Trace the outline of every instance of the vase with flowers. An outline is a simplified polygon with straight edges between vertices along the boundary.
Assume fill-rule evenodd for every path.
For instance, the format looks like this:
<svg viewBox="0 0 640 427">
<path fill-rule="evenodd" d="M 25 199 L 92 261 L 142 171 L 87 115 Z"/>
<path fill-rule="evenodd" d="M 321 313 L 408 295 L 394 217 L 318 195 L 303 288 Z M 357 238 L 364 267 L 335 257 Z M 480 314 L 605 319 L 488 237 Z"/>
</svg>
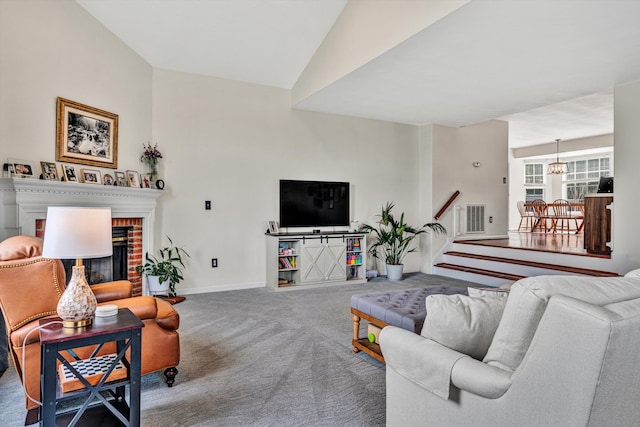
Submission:
<svg viewBox="0 0 640 427">
<path fill-rule="evenodd" d="M 150 142 L 143 144 L 143 153 L 140 158 L 140 161 L 146 164 L 150 175 L 151 181 L 155 182 L 157 175 L 157 167 L 159 159 L 163 158 L 162 153 L 158 149 L 157 143 L 152 146 Z"/>
</svg>

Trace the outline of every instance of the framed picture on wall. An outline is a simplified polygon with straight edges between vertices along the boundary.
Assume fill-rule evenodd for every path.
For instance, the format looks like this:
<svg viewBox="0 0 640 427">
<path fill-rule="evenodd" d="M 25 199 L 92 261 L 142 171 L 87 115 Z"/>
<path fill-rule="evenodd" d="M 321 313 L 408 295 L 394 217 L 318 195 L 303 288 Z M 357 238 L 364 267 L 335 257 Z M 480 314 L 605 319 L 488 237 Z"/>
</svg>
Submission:
<svg viewBox="0 0 640 427">
<path fill-rule="evenodd" d="M 45 162 L 41 161 L 42 177 L 45 180 L 59 181 L 57 170 L 57 167 L 55 163 L 51 162 Z"/>
<path fill-rule="evenodd" d="M 110 168 L 117 168 L 118 127 L 118 115 L 73 101 L 58 97 L 57 104 L 56 157 L 57 161 Z"/>
<path fill-rule="evenodd" d="M 126 173 L 128 183 L 129 187 L 140 188 L 140 181 L 138 172 L 136 171 L 127 170 Z"/>
<path fill-rule="evenodd" d="M 115 173 L 114 171 L 115 179 L 115 185 L 125 187 L 129 186 L 128 185 L 127 179 L 125 173 L 123 172 L 116 171 Z"/>
<path fill-rule="evenodd" d="M 81 173 L 82 181 L 83 183 L 96 184 L 100 184 L 102 183 L 100 171 L 96 170 L 88 169 L 81 169 Z"/>
<path fill-rule="evenodd" d="M 64 180 L 68 182 L 78 182 L 77 175 L 76 177 L 75 167 L 70 165 L 62 165 L 62 175 Z"/>
</svg>

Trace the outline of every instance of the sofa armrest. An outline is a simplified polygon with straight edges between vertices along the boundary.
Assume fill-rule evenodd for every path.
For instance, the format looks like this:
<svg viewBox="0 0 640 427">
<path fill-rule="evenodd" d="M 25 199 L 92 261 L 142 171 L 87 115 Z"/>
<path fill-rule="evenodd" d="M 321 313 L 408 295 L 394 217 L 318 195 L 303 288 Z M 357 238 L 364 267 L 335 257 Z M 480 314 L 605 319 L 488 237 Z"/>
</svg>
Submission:
<svg viewBox="0 0 640 427">
<path fill-rule="evenodd" d="M 121 308 L 128 308 L 141 320 L 152 319 L 156 319 L 158 312 L 156 303 L 156 299 L 150 296 L 138 296 L 136 297 L 108 301 L 108 304 L 114 304 Z"/>
<path fill-rule="evenodd" d="M 121 281 L 110 282 L 92 285 L 91 288 L 98 302 L 98 303 L 127 298 L 132 297 L 132 286 L 130 282 L 126 280 L 119 280 Z"/>
<path fill-rule="evenodd" d="M 508 390 L 512 383 L 512 373 L 503 369 L 486 364 L 478 360 L 471 358 L 461 358 L 454 366 L 451 373 L 451 381 L 453 385 L 461 389 L 486 398 L 493 399 L 499 398 Z"/>
<path fill-rule="evenodd" d="M 392 368 L 399 374 L 412 382 L 444 399 L 449 398 L 451 370 L 458 360 L 471 357 L 443 346 L 436 342 L 406 330 L 388 325 L 381 332 L 379 337 L 383 355 L 388 368 Z"/>
</svg>

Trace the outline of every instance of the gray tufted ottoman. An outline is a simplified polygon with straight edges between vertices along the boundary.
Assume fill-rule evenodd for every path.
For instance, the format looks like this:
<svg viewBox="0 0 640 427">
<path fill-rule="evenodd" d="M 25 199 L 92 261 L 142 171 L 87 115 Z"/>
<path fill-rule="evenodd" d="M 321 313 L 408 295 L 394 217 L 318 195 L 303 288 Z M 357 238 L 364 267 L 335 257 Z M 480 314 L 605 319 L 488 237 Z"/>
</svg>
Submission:
<svg viewBox="0 0 640 427">
<path fill-rule="evenodd" d="M 447 295 L 458 294 L 467 295 L 467 289 L 449 286 L 431 286 L 433 287 L 416 288 L 359 295 L 352 295 L 351 300 L 351 312 L 353 316 L 353 324 L 354 336 L 352 342 L 354 352 L 363 351 L 384 364 L 384 359 L 377 343 L 372 343 L 366 338 L 359 338 L 360 319 L 363 319 L 380 328 L 390 325 L 396 326 L 420 334 L 426 315 L 425 300 L 428 295 L 443 294 Z"/>
</svg>

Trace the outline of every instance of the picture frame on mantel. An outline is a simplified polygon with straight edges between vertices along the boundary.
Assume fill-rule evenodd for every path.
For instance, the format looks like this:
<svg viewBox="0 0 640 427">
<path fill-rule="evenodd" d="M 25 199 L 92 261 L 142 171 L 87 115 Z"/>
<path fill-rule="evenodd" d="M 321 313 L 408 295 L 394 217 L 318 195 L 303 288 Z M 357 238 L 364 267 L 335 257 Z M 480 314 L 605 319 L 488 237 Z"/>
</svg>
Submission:
<svg viewBox="0 0 640 427">
<path fill-rule="evenodd" d="M 27 160 L 13 159 L 7 159 L 10 166 L 9 170 L 13 177 L 22 178 L 38 178 L 38 173 L 35 164 L 32 162 Z"/>
<path fill-rule="evenodd" d="M 75 167 L 70 165 L 62 165 L 62 172 L 63 180 L 67 182 L 78 182 L 77 176 L 76 174 Z"/>
<path fill-rule="evenodd" d="M 93 184 L 97 184 L 101 185 L 102 183 L 100 170 L 86 169 L 81 169 L 81 174 L 83 184 L 84 183 Z"/>
<path fill-rule="evenodd" d="M 55 163 L 42 161 L 40 162 L 42 173 L 42 178 L 45 180 L 57 181 L 59 180 L 57 171 L 57 167 Z"/>
<path fill-rule="evenodd" d="M 118 115 L 70 100 L 58 97 L 57 101 L 56 152 L 56 161 L 117 169 L 118 140 Z"/>
</svg>

